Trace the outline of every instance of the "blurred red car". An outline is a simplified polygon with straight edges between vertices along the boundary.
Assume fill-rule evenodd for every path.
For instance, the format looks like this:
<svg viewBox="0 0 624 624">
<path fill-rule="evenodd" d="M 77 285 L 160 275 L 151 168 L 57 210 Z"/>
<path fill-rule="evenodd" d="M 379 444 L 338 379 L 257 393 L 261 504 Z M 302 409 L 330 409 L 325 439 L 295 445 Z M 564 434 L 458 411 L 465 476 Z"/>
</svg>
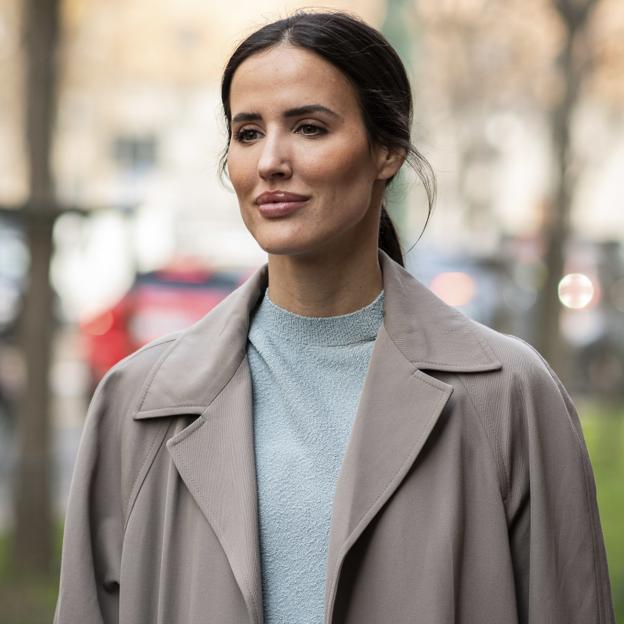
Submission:
<svg viewBox="0 0 624 624">
<path fill-rule="evenodd" d="M 108 369 L 117 362 L 153 339 L 188 326 L 200 319 L 246 279 L 249 273 L 230 271 L 212 271 L 204 268 L 173 267 L 162 270 L 138 274 L 131 288 L 117 304 L 93 318 L 80 324 L 85 356 L 90 370 L 93 387 L 101 379 Z"/>
</svg>

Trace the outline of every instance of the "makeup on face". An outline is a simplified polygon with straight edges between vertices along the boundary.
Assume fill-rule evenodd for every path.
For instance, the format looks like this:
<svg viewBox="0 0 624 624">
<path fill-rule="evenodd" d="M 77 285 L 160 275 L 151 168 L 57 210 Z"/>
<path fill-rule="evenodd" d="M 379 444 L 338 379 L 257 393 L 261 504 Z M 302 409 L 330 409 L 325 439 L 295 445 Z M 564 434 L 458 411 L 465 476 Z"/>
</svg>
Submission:
<svg viewBox="0 0 624 624">
<path fill-rule="evenodd" d="M 375 154 L 371 151 L 356 92 L 346 77 L 332 64 L 312 52 L 287 45 L 281 45 L 251 56 L 235 72 L 230 90 L 231 128 L 232 134 L 228 154 L 228 172 L 238 198 L 242 217 L 248 229 L 264 250 L 271 254 L 321 254 L 329 244 L 340 245 L 376 244 L 378 215 L 370 213 L 374 187 L 380 183 Z"/>
</svg>

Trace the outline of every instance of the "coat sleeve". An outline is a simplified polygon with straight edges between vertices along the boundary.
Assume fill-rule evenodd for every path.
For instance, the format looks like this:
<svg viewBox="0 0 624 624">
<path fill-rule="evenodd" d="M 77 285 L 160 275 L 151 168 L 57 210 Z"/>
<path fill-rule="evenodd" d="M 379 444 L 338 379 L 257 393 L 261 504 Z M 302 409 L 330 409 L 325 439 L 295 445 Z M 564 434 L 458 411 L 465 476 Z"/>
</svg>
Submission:
<svg viewBox="0 0 624 624">
<path fill-rule="evenodd" d="M 518 620 L 522 624 L 615 624 L 606 555 L 597 507 L 595 482 L 578 415 L 567 392 L 548 364 L 533 349 L 526 346 L 524 362 L 515 375 L 510 398 L 511 421 L 507 445 L 509 479 L 506 503 L 508 512 L 509 534 L 518 605 Z"/>
<path fill-rule="evenodd" d="M 65 522 L 59 592 L 54 620 L 54 624 L 112 624 L 118 622 L 118 605 L 122 532 L 122 511 L 120 487 L 119 425 L 111 399 L 114 392 L 114 372 L 104 379 L 98 387 L 88 410 L 72 479 Z"/>
</svg>

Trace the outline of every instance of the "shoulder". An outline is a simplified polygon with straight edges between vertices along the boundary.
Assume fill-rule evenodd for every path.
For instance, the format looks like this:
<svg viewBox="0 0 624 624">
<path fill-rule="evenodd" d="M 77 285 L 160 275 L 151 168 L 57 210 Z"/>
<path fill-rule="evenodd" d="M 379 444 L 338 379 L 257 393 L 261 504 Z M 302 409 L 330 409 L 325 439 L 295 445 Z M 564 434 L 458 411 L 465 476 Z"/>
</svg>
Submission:
<svg viewBox="0 0 624 624">
<path fill-rule="evenodd" d="M 462 392 L 466 393 L 475 410 L 488 432 L 496 431 L 507 436 L 507 440 L 529 427 L 542 426 L 546 420 L 564 419 L 580 434 L 580 428 L 576 419 L 569 419 L 569 412 L 574 410 L 569 394 L 556 374 L 537 349 L 521 338 L 499 332 L 470 319 L 465 319 L 470 330 L 487 351 L 491 353 L 499 365 L 493 369 L 480 372 L 459 372 L 456 377 Z"/>
<path fill-rule="evenodd" d="M 180 331 L 154 340 L 121 360 L 108 370 L 97 386 L 92 399 L 90 411 L 96 406 L 115 407 L 117 412 L 130 412 L 140 404 L 142 390 L 160 364 L 171 350 L 184 332 Z"/>
<path fill-rule="evenodd" d="M 472 327 L 487 343 L 502 365 L 498 370 L 477 374 L 458 374 L 462 392 L 466 393 L 492 450 L 500 470 L 501 489 L 505 498 L 515 484 L 523 480 L 529 467 L 535 469 L 546 461 L 542 456 L 544 449 L 550 449 L 548 461 L 555 462 L 564 457 L 585 458 L 587 453 L 579 418 L 570 396 L 554 371 L 534 347 L 518 337 L 504 334 L 472 321 Z"/>
<path fill-rule="evenodd" d="M 471 329 L 481 342 L 487 346 L 501 364 L 500 369 L 493 372 L 499 384 L 507 385 L 523 392 L 532 392 L 542 389 L 547 389 L 559 395 L 563 389 L 562 384 L 548 363 L 535 347 L 517 336 L 502 333 L 472 320 L 468 320 Z M 477 376 L 474 381 L 478 381 Z"/>
<path fill-rule="evenodd" d="M 146 394 L 162 381 L 161 369 L 166 369 L 171 373 L 174 367 L 178 372 L 182 368 L 191 366 L 197 368 L 202 360 L 210 357 L 226 326 L 241 312 L 239 300 L 244 287 L 239 287 L 220 302 L 199 320 L 185 328 L 153 340 L 115 364 L 106 374 L 96 388 L 93 401 L 114 401 L 115 405 L 126 413 L 138 411 L 141 407 Z"/>
</svg>

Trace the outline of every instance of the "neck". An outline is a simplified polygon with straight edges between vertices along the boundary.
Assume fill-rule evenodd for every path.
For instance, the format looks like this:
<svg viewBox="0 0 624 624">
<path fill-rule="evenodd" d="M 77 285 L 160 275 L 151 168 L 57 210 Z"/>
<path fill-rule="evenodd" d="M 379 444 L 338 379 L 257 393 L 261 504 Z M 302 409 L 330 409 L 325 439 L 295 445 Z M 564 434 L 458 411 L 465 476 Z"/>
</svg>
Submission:
<svg viewBox="0 0 624 624">
<path fill-rule="evenodd" d="M 304 316 L 320 317 L 347 314 L 366 306 L 376 298 L 383 285 L 376 246 L 374 249 L 364 249 L 354 253 L 353 249 L 331 254 L 322 254 L 314 258 L 306 257 L 269 255 L 269 296 L 274 303 L 291 312 Z"/>
</svg>

